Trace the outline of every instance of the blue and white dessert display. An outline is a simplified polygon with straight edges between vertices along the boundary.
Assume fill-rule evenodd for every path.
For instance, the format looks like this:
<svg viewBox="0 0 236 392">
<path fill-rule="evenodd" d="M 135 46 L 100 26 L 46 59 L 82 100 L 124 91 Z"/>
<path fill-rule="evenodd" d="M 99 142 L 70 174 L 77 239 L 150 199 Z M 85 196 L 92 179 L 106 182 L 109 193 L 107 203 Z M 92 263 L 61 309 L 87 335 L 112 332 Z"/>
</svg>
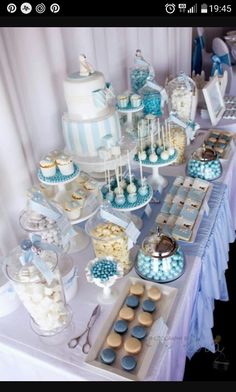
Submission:
<svg viewBox="0 0 236 392">
<path fill-rule="evenodd" d="M 145 238 L 139 251 L 135 265 L 136 272 L 144 279 L 156 282 L 163 283 L 173 281 L 182 275 L 184 271 L 185 261 L 183 252 L 174 239 L 158 231 L 157 233 Z M 151 312 L 155 310 L 155 304 L 150 302 L 144 302 L 145 311 Z"/>
<path fill-rule="evenodd" d="M 208 181 L 212 181 L 219 178 L 222 174 L 223 169 L 221 163 L 217 154 L 212 148 L 204 145 L 204 146 L 197 149 L 192 155 L 192 156 L 188 162 L 187 167 L 187 174 L 192 177 L 202 179 Z"/>
<path fill-rule="evenodd" d="M 103 288 L 103 293 L 98 295 L 98 300 L 102 303 L 111 303 L 115 300 L 117 296 L 116 292 L 111 290 L 111 286 L 115 283 L 115 281 L 123 276 L 124 271 L 121 265 L 117 260 L 112 257 L 108 257 L 96 258 L 90 261 L 85 269 L 87 281 L 91 283 L 94 283 L 98 286 Z"/>
<path fill-rule="evenodd" d="M 68 151 L 80 157 L 100 157 L 100 159 L 109 159 L 109 157 L 105 157 L 106 152 L 113 153 L 112 149 L 108 149 L 106 145 L 107 141 L 106 138 L 109 137 L 112 143 L 111 147 L 115 147 L 119 142 L 121 134 L 119 119 L 118 114 L 113 106 L 109 104 L 110 98 L 114 97 L 110 84 L 106 83 L 102 73 L 94 70 L 90 65 L 90 71 L 84 73 L 84 62 L 88 64 L 84 57 L 80 56 L 80 71 L 68 76 L 64 82 L 64 91 L 68 112 L 63 115 L 62 120 L 64 138 Z"/>
</svg>

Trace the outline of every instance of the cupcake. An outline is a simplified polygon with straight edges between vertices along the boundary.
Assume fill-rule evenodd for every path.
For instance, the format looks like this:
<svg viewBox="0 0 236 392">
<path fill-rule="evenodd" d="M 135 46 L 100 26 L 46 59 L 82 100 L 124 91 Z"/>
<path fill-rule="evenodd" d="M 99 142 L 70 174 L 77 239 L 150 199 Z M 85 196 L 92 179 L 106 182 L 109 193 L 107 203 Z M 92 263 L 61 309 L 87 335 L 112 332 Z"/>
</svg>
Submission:
<svg viewBox="0 0 236 392">
<path fill-rule="evenodd" d="M 80 217 L 81 209 L 80 205 L 75 201 L 66 201 L 64 204 L 64 210 L 69 219 L 74 220 L 79 218 Z"/>
<path fill-rule="evenodd" d="M 55 176 L 56 172 L 56 164 L 54 160 L 52 159 L 44 159 L 40 161 L 40 168 L 43 176 L 46 177 L 50 177 Z"/>
<path fill-rule="evenodd" d="M 66 176 L 70 175 L 74 173 L 74 166 L 73 161 L 70 156 L 62 155 L 56 159 L 56 163 L 62 175 Z"/>
<path fill-rule="evenodd" d="M 96 193 L 98 190 L 98 186 L 96 181 L 90 180 L 88 181 L 86 181 L 83 185 L 83 186 L 87 191 Z"/>
<path fill-rule="evenodd" d="M 82 208 L 84 204 L 86 197 L 86 192 L 81 189 L 76 189 L 78 190 L 73 191 L 72 195 L 72 199 L 76 201 L 77 201 L 77 202 L 80 206 Z"/>
</svg>

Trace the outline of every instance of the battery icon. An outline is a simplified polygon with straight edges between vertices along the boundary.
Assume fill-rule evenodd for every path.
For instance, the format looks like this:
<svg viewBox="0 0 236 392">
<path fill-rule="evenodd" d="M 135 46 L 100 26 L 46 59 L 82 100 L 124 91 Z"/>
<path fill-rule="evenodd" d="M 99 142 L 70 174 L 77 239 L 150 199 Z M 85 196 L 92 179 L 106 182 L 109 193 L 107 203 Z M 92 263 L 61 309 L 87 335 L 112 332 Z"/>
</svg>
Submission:
<svg viewBox="0 0 236 392">
<path fill-rule="evenodd" d="M 208 12 L 208 8 L 207 4 L 202 4 L 201 7 L 201 13 L 207 13 Z"/>
</svg>

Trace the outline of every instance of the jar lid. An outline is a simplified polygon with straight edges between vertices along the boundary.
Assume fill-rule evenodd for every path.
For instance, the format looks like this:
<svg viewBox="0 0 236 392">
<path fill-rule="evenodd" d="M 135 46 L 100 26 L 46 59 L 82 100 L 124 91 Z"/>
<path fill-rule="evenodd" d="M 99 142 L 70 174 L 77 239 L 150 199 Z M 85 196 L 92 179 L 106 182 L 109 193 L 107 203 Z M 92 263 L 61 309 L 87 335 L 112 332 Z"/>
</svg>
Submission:
<svg viewBox="0 0 236 392">
<path fill-rule="evenodd" d="M 50 229 L 56 225 L 55 221 L 51 220 L 45 216 L 34 211 L 29 209 L 24 209 L 26 210 L 23 210 L 19 218 L 19 221 L 20 225 L 24 230 L 29 231 L 35 231 L 39 232 L 42 231 L 46 231 Z"/>
<path fill-rule="evenodd" d="M 41 272 L 36 267 L 32 262 L 29 262 L 24 265 L 21 263 L 20 259 L 24 254 L 25 251 L 27 251 L 27 248 L 23 249 L 22 244 L 13 249 L 10 253 L 5 259 L 4 263 L 5 273 L 7 277 L 11 280 L 15 282 L 24 283 L 37 283 L 45 279 Z M 56 252 L 52 250 L 42 250 L 40 254 L 40 259 L 46 264 L 48 269 L 53 272 L 58 264 L 58 256 Z"/>
<path fill-rule="evenodd" d="M 193 154 L 193 158 L 195 159 L 203 162 L 207 162 L 212 161 L 217 159 L 217 154 L 213 148 L 209 147 L 204 144 L 204 145 L 196 150 Z"/>
<path fill-rule="evenodd" d="M 171 256 L 175 251 L 176 251 L 177 247 L 176 241 L 172 238 L 164 234 L 159 232 L 159 228 L 156 233 L 144 239 L 143 243 L 142 244 L 142 249 L 144 252 L 152 257 L 157 258 L 163 258 Z"/>
</svg>

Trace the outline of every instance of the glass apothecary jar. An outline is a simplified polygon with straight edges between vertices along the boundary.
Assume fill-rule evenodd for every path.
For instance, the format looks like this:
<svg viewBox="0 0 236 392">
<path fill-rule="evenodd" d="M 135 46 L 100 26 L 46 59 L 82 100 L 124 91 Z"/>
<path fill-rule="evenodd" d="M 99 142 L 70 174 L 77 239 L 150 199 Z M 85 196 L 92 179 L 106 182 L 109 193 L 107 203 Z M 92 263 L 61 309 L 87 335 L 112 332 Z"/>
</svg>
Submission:
<svg viewBox="0 0 236 392">
<path fill-rule="evenodd" d="M 108 257 L 114 257 L 121 265 L 123 269 L 125 274 L 129 272 L 133 266 L 133 262 L 131 261 L 130 254 L 129 240 L 124 228 L 103 218 L 102 215 L 101 208 L 95 215 L 86 222 L 85 227 L 87 234 L 91 237 L 95 254 L 97 258 Z"/>
<path fill-rule="evenodd" d="M 31 240 L 34 234 L 40 235 L 43 242 L 57 246 L 61 252 L 68 251 L 69 247 L 69 243 L 65 244 L 63 240 L 61 231 L 57 224 L 57 222 L 51 219 L 44 215 L 37 212 L 30 208 L 29 202 L 26 207 L 21 213 L 19 219 L 19 223 L 21 227 L 24 231 L 28 232 Z M 58 210 L 60 208 L 57 206 Z"/>
<path fill-rule="evenodd" d="M 170 129 L 170 145 L 177 150 L 177 157 L 173 165 L 178 165 L 182 164 L 186 162 L 185 149 L 186 151 L 187 142 L 187 138 L 185 130 L 181 127 L 176 125 L 171 124 Z"/>
<path fill-rule="evenodd" d="M 198 148 L 192 155 L 187 165 L 187 175 L 195 178 L 199 178 L 208 181 L 212 181 L 219 178 L 222 174 L 223 168 L 222 170 L 222 165 L 219 158 L 217 153 L 211 148 L 207 146 L 203 145 L 203 147 Z"/>
<path fill-rule="evenodd" d="M 185 263 L 183 252 L 174 239 L 162 233 L 160 233 L 158 229 L 157 232 L 145 238 L 138 253 L 135 267 L 137 274 L 144 279 L 160 283 L 170 282 L 180 277 L 184 273 Z"/>
<path fill-rule="evenodd" d="M 176 112 L 177 116 L 181 119 L 185 121 L 189 121 L 190 120 L 194 121 L 196 113 L 197 105 L 197 90 L 195 82 L 188 76 L 182 71 L 177 77 L 169 81 L 166 86 L 166 90 L 168 95 L 168 100 L 169 112 Z"/>
<path fill-rule="evenodd" d="M 65 303 L 65 299 L 61 277 L 58 266 L 58 257 L 57 253 L 51 250 L 43 250 L 39 242 L 32 243 L 30 239 L 26 239 L 21 242 L 20 246 L 16 247 L 4 260 L 4 270 L 5 274 L 12 284 L 18 296 L 30 315 L 31 319 L 31 327 L 39 336 L 52 336 L 57 334 L 65 329 L 70 325 L 72 318 L 72 313 Z"/>
<path fill-rule="evenodd" d="M 139 94 L 141 95 L 143 101 L 144 109 L 144 114 L 146 115 L 151 114 L 159 117 L 162 115 L 161 102 L 161 96 L 160 92 L 156 89 L 155 90 L 154 86 L 158 86 L 153 82 L 147 81 L 145 85 L 139 90 Z"/>
<path fill-rule="evenodd" d="M 141 50 L 137 49 L 135 54 L 134 63 L 133 67 L 130 68 L 130 83 L 132 92 L 136 93 L 145 85 L 146 81 L 150 74 L 149 64 L 143 58 Z"/>
</svg>

